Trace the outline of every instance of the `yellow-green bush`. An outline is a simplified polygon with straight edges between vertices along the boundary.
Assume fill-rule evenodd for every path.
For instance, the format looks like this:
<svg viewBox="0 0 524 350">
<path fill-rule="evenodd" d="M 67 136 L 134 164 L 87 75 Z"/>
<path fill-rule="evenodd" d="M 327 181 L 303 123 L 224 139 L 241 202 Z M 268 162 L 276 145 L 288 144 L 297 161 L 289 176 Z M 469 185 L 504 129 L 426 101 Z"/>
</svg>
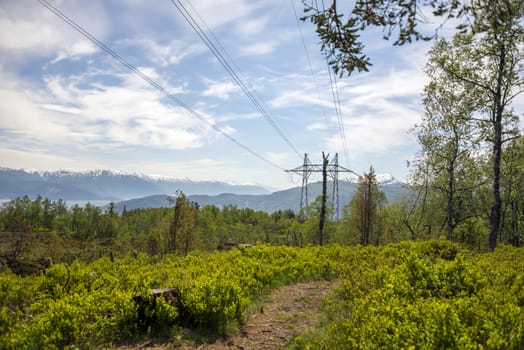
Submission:
<svg viewBox="0 0 524 350">
<path fill-rule="evenodd" d="M 374 269 L 359 270 L 351 274 L 349 279 L 341 284 L 334 298 L 330 299 L 322 327 L 311 335 L 296 337 L 291 348 L 334 349 L 524 349 L 524 275 L 524 248 L 501 247 L 493 253 L 475 254 L 461 250 L 453 244 L 445 241 L 431 241 L 416 243 L 403 243 L 382 248 L 377 251 Z"/>
<path fill-rule="evenodd" d="M 466 349 L 489 348 L 516 349 L 523 346 L 524 268 L 523 249 L 503 247 L 490 254 L 474 254 L 446 241 L 415 242 L 406 242 L 384 247 L 341 246 L 309 247 L 304 248 L 263 246 L 237 249 L 222 253 L 193 253 L 184 258 L 172 255 L 161 259 L 140 254 L 110 261 L 107 257 L 88 264 L 78 263 L 53 265 L 42 275 L 21 277 L 6 271 L 0 272 L 0 349 L 54 349 L 71 348 L 88 349 L 135 340 L 179 323 L 224 332 L 228 326 L 242 321 L 247 307 L 262 294 L 285 284 L 318 279 L 340 279 L 341 283 L 335 297 L 329 299 L 323 326 L 318 331 L 294 340 L 294 348 L 356 349 L 453 348 Z M 179 293 L 178 305 L 171 305 L 161 297 L 139 312 L 133 298 L 137 293 L 147 296 L 151 288 L 176 287 Z"/>
</svg>

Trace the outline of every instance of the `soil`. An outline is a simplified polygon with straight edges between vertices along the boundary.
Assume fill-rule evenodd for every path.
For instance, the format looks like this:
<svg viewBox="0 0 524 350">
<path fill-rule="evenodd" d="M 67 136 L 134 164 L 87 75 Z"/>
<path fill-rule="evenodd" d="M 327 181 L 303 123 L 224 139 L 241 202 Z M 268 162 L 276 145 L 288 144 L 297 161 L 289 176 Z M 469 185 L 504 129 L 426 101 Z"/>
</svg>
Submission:
<svg viewBox="0 0 524 350">
<path fill-rule="evenodd" d="M 190 345 L 177 346 L 172 344 L 158 345 L 145 343 L 129 349 L 144 349 L 151 350 L 174 349 L 222 350 L 231 349 L 244 350 L 267 349 L 281 349 L 294 337 L 313 328 L 318 324 L 323 300 L 335 287 L 335 282 L 321 281 L 302 283 L 283 287 L 273 292 L 258 304 L 256 311 L 249 315 L 244 325 L 233 336 L 219 339 L 214 344 Z"/>
</svg>

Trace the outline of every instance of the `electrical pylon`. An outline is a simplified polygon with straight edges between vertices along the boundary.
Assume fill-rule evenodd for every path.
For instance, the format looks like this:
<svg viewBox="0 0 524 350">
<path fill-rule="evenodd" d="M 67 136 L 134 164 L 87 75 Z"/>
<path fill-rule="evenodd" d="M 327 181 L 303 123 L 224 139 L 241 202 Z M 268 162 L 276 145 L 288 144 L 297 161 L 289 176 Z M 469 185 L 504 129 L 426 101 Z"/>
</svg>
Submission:
<svg viewBox="0 0 524 350">
<path fill-rule="evenodd" d="M 306 152 L 304 155 L 304 161 L 302 165 L 292 169 L 286 170 L 286 172 L 294 173 L 302 176 L 302 184 L 300 204 L 300 209 L 308 206 L 308 185 L 310 177 L 314 173 L 322 173 L 323 169 L 323 164 L 312 164 L 309 159 L 309 158 Z M 338 164 L 338 153 L 336 153 L 332 160 L 327 164 L 327 175 L 333 180 L 332 195 L 331 201 L 334 209 L 333 215 L 335 215 L 337 221 L 339 218 L 339 189 L 338 182 L 339 178 L 338 173 L 356 173 L 351 170 L 343 167 Z"/>
</svg>

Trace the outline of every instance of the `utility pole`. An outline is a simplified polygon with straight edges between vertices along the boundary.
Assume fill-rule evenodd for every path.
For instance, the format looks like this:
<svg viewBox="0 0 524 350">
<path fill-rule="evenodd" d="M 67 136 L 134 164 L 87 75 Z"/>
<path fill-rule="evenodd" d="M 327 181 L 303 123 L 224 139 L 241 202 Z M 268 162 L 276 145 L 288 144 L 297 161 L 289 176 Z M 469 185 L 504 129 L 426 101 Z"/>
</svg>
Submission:
<svg viewBox="0 0 524 350">
<path fill-rule="evenodd" d="M 322 246 L 323 244 L 323 233 L 325 218 L 326 209 L 327 189 L 327 167 L 329 163 L 329 153 L 327 156 L 322 152 L 323 161 L 322 166 L 322 190 L 321 205 L 319 221 L 318 240 L 319 245 Z"/>
</svg>

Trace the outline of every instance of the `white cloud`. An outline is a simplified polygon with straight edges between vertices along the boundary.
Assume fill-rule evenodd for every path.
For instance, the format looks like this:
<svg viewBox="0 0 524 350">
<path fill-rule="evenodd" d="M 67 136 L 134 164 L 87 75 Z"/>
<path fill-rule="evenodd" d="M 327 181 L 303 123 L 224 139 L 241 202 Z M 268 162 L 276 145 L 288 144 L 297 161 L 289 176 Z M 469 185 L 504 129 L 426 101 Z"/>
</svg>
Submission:
<svg viewBox="0 0 524 350">
<path fill-rule="evenodd" d="M 308 86 L 304 85 L 300 88 L 290 89 L 282 91 L 275 98 L 270 101 L 271 106 L 275 108 L 297 107 L 308 106 L 318 106 L 324 108 L 333 108 L 333 102 L 328 90 L 324 88 L 324 93 L 320 97 L 316 92 L 313 86 Z"/>
<path fill-rule="evenodd" d="M 241 33 L 241 34 L 246 36 L 250 36 L 261 33 L 265 29 L 268 24 L 270 17 L 268 16 L 264 16 L 259 18 L 254 18 L 247 21 L 242 21 L 237 24 L 237 32 Z"/>
<path fill-rule="evenodd" d="M 48 110 L 53 111 L 60 112 L 66 114 L 74 114 L 78 115 L 82 114 L 83 111 L 81 109 L 73 107 L 69 107 L 61 105 L 49 104 L 42 104 L 41 107 Z"/>
<path fill-rule="evenodd" d="M 72 44 L 68 49 L 64 50 L 60 50 L 56 58 L 49 63 L 54 64 L 65 59 L 77 59 L 85 55 L 89 55 L 94 53 L 98 51 L 98 47 L 91 42 L 86 40 L 81 40 Z"/>
<path fill-rule="evenodd" d="M 265 41 L 263 42 L 259 42 L 249 45 L 244 46 L 240 48 L 240 54 L 248 56 L 252 56 L 256 55 L 257 56 L 270 54 L 270 53 L 274 52 L 278 44 L 276 41 Z"/>
<path fill-rule="evenodd" d="M 180 64 L 183 60 L 194 55 L 207 51 L 205 45 L 199 42 L 185 42 L 181 40 L 172 40 L 167 43 L 161 43 L 153 39 L 147 38 L 122 39 L 117 44 L 126 47 L 137 47 L 142 50 L 149 61 L 163 67 Z"/>
<path fill-rule="evenodd" d="M 306 130 L 311 131 L 318 131 L 327 130 L 328 128 L 326 124 L 327 123 L 316 122 L 306 126 Z"/>
<path fill-rule="evenodd" d="M 239 0 L 226 0 L 222 1 L 210 0 L 203 0 L 201 1 L 189 3 L 188 9 L 192 13 L 194 13 L 193 8 L 198 12 L 199 16 L 205 20 L 207 26 L 213 30 L 217 28 L 238 20 L 242 23 L 248 21 L 250 15 L 254 13 L 266 4 L 262 2 Z"/>
<path fill-rule="evenodd" d="M 375 112 L 362 115 L 358 117 L 347 117 L 344 122 L 346 139 L 351 157 L 356 158 L 371 154 L 387 153 L 392 151 L 396 147 L 404 146 L 413 142 L 413 138 L 408 135 L 408 131 L 416 122 L 421 117 L 418 110 L 400 107 L 391 106 L 388 108 L 386 107 L 379 112 Z M 337 133 L 325 141 L 329 149 L 343 150 L 339 134 Z"/>
<path fill-rule="evenodd" d="M 258 118 L 262 115 L 258 112 L 254 112 L 252 113 L 221 113 L 214 117 L 215 121 L 223 123 L 224 122 L 239 120 L 253 120 Z"/>
<path fill-rule="evenodd" d="M 240 91 L 240 89 L 237 85 L 230 81 L 214 81 L 209 79 L 205 79 L 208 86 L 202 93 L 203 96 L 207 96 L 214 97 L 225 100 L 229 100 L 231 93 Z"/>
<path fill-rule="evenodd" d="M 68 137 L 68 128 L 63 125 L 62 118 L 57 117 L 48 111 L 42 110 L 35 102 L 30 100 L 36 96 L 30 92 L 20 92 L 5 88 L 0 85 L 0 98 L 3 102 L 0 106 L 0 113 L 3 117 L 0 120 L 0 128 L 10 133 L 17 135 L 17 144 L 40 142 L 44 143 L 49 142 L 56 142 L 56 140 L 61 140 L 65 143 L 71 141 Z"/>
<path fill-rule="evenodd" d="M 264 155 L 265 158 L 274 163 L 279 164 L 288 164 L 291 160 L 295 160 L 296 156 L 296 155 L 288 153 L 289 152 L 266 152 Z"/>
<path fill-rule="evenodd" d="M 20 50 L 49 48 L 49 47 L 54 46 L 54 38 L 58 38 L 59 34 L 55 29 L 48 25 L 44 26 L 34 22 L 25 20 L 15 20 L 8 18 L 0 18 L 0 48 L 4 50 Z"/>
<path fill-rule="evenodd" d="M 74 144 L 85 147 L 96 147 L 100 145 L 127 146 L 138 145 L 148 147 L 183 149 L 199 147 L 206 143 L 213 133 L 210 127 L 183 109 L 175 106 L 170 107 L 160 102 L 161 97 L 157 91 L 130 77 L 130 73 L 118 75 L 122 78 L 121 85 L 106 85 L 98 82 L 94 85 L 83 79 L 76 77 L 69 79 L 57 76 L 49 76 L 46 80 L 48 91 L 22 92 L 0 87 L 0 100 L 5 101 L 0 107 L 0 114 L 10 117 L 1 119 L 0 128 L 19 135 L 18 144 L 33 142 L 51 145 L 67 145 Z"/>
<path fill-rule="evenodd" d="M 230 170 L 238 165 L 236 161 L 230 160 L 219 160 L 205 157 L 203 158 L 182 160 L 176 161 L 158 161 L 150 162 L 146 161 L 138 162 L 129 167 L 129 171 L 135 171 L 140 168 L 143 173 L 156 177 L 187 178 L 196 181 L 216 180 L 230 182 L 238 182 L 243 178 L 236 172 Z"/>
<path fill-rule="evenodd" d="M 50 170 L 50 171 L 67 168 L 72 170 L 91 169 L 97 168 L 97 164 L 93 162 L 87 162 L 76 160 L 72 158 L 60 155 L 53 154 L 48 151 L 40 149 L 31 149 L 19 150 L 7 148 L 10 146 L 0 145 L 0 159 L 2 159 L 2 166 L 13 168 L 35 169 L 42 170 Z"/>
<path fill-rule="evenodd" d="M 64 78 L 60 76 L 47 76 L 43 78 L 47 88 L 51 93 L 54 98 L 59 103 L 65 104 L 74 102 L 78 96 L 75 96 L 75 89 L 71 80 L 69 82 Z"/>
<path fill-rule="evenodd" d="M 339 89 L 349 96 L 351 96 L 351 105 L 363 105 L 373 107 L 377 101 L 405 98 L 420 100 L 420 97 L 427 80 L 426 76 L 421 70 L 408 68 L 403 70 L 392 70 L 384 74 L 371 74 L 365 78 L 361 78 L 349 84 L 345 82 L 339 83 Z"/>
<path fill-rule="evenodd" d="M 371 154 L 382 154 L 387 153 L 396 148 L 415 143 L 413 139 L 407 133 L 420 119 L 423 112 L 420 103 L 420 94 L 427 80 L 423 72 L 415 64 L 401 69 L 390 69 L 384 74 L 377 71 L 358 75 L 339 80 L 337 84 L 340 98 L 342 117 L 348 147 L 353 158 L 359 157 Z M 343 147 L 334 110 L 330 86 L 321 85 L 318 94 L 310 76 L 304 75 L 290 76 L 283 77 L 289 84 L 280 84 L 276 97 L 271 100 L 271 106 L 275 108 L 299 108 L 303 106 L 317 107 L 321 111 L 329 113 L 329 119 L 318 114 L 304 127 L 307 132 L 331 132 L 324 142 L 327 149 L 343 152 Z"/>
<path fill-rule="evenodd" d="M 61 10 L 186 104 L 196 110 L 210 124 L 204 123 L 181 107 L 168 105 L 169 99 L 88 42 L 78 33 L 34 0 L 0 1 L 0 141 L 4 150 L 19 150 L 21 159 L 62 168 L 116 167 L 147 173 L 206 179 L 212 177 L 240 182 L 282 183 L 286 177 L 238 147 L 215 131 L 209 124 L 218 126 L 226 133 L 284 168 L 297 163 L 297 159 L 230 79 L 223 79 L 225 73 L 192 30 L 169 1 L 152 4 L 145 0 L 107 2 L 72 0 L 52 2 Z M 186 3 L 189 9 L 193 6 L 229 51 L 264 101 L 278 125 L 300 151 L 317 152 L 322 146 L 330 154 L 341 149 L 325 61 L 320 56 L 317 37 L 310 22 L 301 24 L 319 88 L 310 74 L 290 4 L 277 0 L 258 1 L 244 0 L 200 0 Z M 357 74 L 339 81 L 340 96 L 346 135 L 352 157 L 376 158 L 395 148 L 407 150 L 412 140 L 405 133 L 421 114 L 417 104 L 424 81 L 420 68 L 424 59 L 421 49 L 414 58 L 409 47 L 389 50 L 391 43 L 379 40 L 379 45 L 370 44 L 374 66 L 369 74 Z M 12 160 L 18 153 L 9 153 Z"/>
<path fill-rule="evenodd" d="M 4 59 L 14 61 L 22 59 L 26 60 L 31 57 L 41 57 L 57 55 L 56 60 L 63 56 L 84 54 L 88 51 L 92 51 L 92 47 L 88 47 L 81 35 L 44 7 L 39 4 L 29 0 L 20 0 L 22 1 L 4 2 L 0 3 L 2 14 L 0 21 L 0 51 L 8 52 L 8 56 L 4 53 Z M 99 39 L 104 38 L 108 28 L 104 8 L 99 2 L 69 1 L 54 5 Z"/>
</svg>

